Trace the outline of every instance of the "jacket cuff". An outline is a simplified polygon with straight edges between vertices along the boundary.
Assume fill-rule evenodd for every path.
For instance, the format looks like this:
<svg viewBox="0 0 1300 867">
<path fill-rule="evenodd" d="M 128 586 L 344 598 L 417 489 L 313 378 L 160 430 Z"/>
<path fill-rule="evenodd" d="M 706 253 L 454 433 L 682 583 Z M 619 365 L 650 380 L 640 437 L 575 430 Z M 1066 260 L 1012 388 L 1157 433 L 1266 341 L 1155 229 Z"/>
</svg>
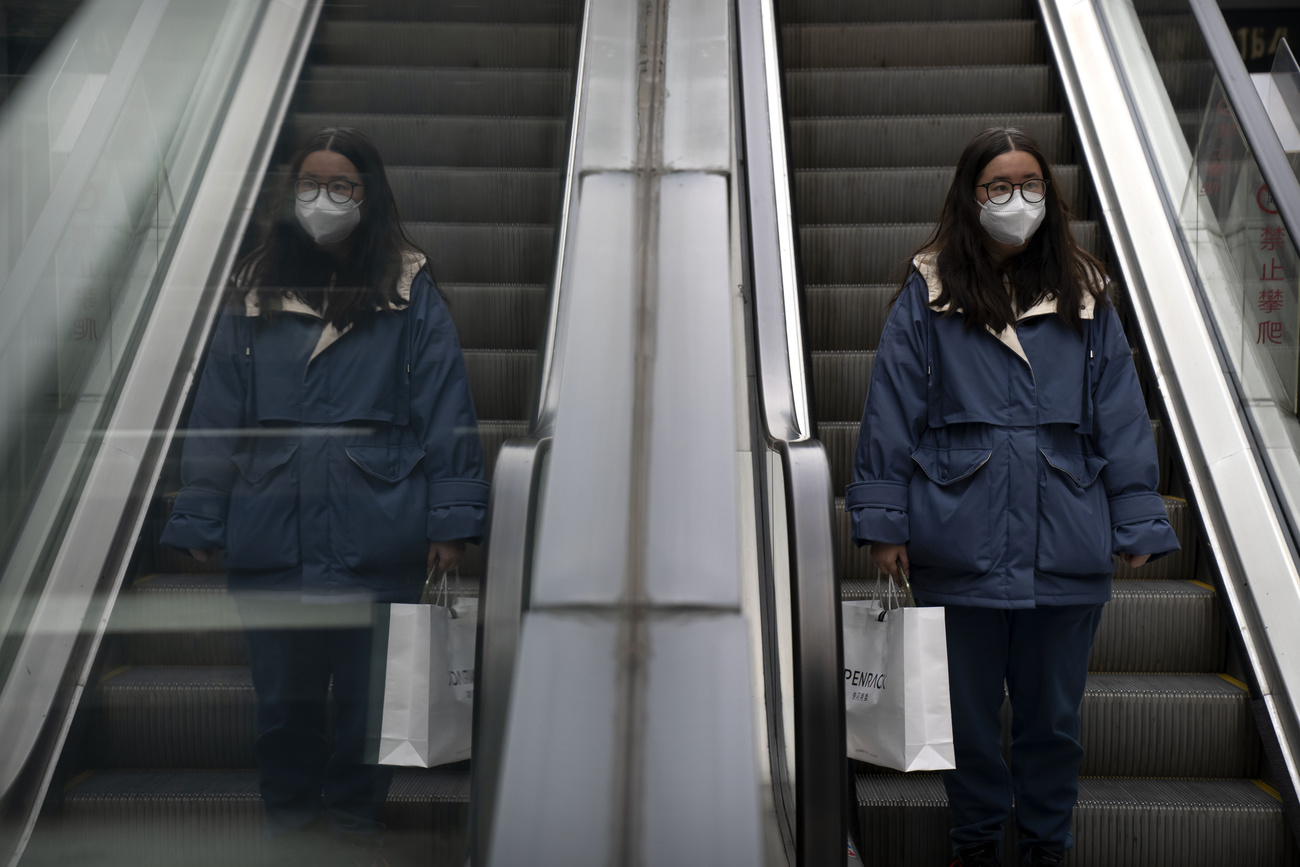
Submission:
<svg viewBox="0 0 1300 867">
<path fill-rule="evenodd" d="M 170 517 L 159 540 L 161 544 L 180 549 L 210 550 L 225 548 L 225 520 L 228 504 L 228 494 L 217 491 L 195 488 L 186 488 L 178 494 Z"/>
<path fill-rule="evenodd" d="M 908 484 L 889 481 L 864 481 L 850 484 L 846 492 L 845 509 L 850 512 L 853 541 L 860 546 L 870 542 L 879 542 L 889 544 L 904 544 L 911 538 L 908 515 Z"/>
<path fill-rule="evenodd" d="M 488 502 L 489 484 L 478 479 L 450 479 L 430 482 L 428 490 L 429 510 L 426 533 L 429 542 L 464 540 L 475 543 L 482 541 Z"/>
<path fill-rule="evenodd" d="M 1109 499 L 1112 525 L 1112 551 L 1134 554 L 1150 554 L 1153 559 L 1181 549 L 1177 537 L 1168 520 L 1168 512 L 1161 496 L 1153 491 L 1123 495 Z"/>
<path fill-rule="evenodd" d="M 906 511 L 908 507 L 908 487 L 906 483 L 876 480 L 850 483 L 846 491 L 846 509 L 852 510 L 863 507 L 876 507 Z"/>
</svg>

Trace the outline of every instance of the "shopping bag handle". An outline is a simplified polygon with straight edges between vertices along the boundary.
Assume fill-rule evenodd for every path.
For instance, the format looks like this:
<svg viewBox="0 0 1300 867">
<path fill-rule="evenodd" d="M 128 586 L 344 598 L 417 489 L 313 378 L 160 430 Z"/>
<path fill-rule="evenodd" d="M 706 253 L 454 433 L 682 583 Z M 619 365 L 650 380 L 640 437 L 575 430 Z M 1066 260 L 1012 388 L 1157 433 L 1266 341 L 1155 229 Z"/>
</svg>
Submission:
<svg viewBox="0 0 1300 867">
<path fill-rule="evenodd" d="M 451 599 L 460 595 L 460 586 L 459 566 L 452 570 L 445 570 L 441 573 L 441 579 L 435 587 L 433 581 L 439 561 L 435 560 L 434 566 L 428 571 L 420 597 L 420 604 L 435 604 L 452 610 L 452 617 L 456 617 Z M 448 587 L 448 575 L 455 572 L 453 587 Z"/>
<path fill-rule="evenodd" d="M 883 575 L 883 570 L 877 570 L 875 595 L 880 602 L 882 610 L 878 618 L 880 622 L 884 621 L 888 613 L 899 608 L 917 607 L 907 574 L 900 566 L 899 575 L 902 580 L 903 597 L 899 604 L 893 606 L 889 605 L 889 593 L 881 591 L 881 579 Z"/>
</svg>

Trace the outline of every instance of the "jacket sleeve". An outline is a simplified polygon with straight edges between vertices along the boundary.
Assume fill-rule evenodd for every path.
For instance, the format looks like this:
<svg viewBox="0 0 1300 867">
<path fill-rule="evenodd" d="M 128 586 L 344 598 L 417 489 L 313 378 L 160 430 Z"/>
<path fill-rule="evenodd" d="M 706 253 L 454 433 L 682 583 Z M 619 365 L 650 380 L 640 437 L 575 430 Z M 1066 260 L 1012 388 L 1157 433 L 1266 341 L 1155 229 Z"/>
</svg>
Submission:
<svg viewBox="0 0 1300 867">
<path fill-rule="evenodd" d="M 872 542 L 903 544 L 909 540 L 908 499 L 909 483 L 916 463 L 911 459 L 927 421 L 927 393 L 928 287 L 919 273 L 913 273 L 894 305 L 884 327 L 875 358 L 855 454 L 853 480 L 846 492 L 846 509 L 851 515 L 853 540 L 860 546 Z"/>
<path fill-rule="evenodd" d="M 412 309 L 417 314 L 412 323 L 411 422 L 426 455 L 421 462 L 428 487 L 427 538 L 431 541 L 469 540 L 476 543 L 483 538 L 489 489 L 484 477 L 484 463 L 474 407 L 464 362 L 455 328 L 446 306 L 427 272 L 422 271 L 411 286 Z"/>
<path fill-rule="evenodd" d="M 1093 393 L 1094 419 L 1093 444 L 1098 454 L 1107 461 L 1100 474 L 1108 498 L 1112 527 L 1112 547 L 1115 552 L 1159 556 L 1178 550 L 1180 546 L 1169 522 L 1163 499 L 1158 492 L 1159 468 L 1147 410 L 1140 389 L 1130 349 L 1115 310 L 1098 305 L 1097 312 L 1103 318 L 1100 362 Z"/>
<path fill-rule="evenodd" d="M 182 487 L 160 540 L 162 544 L 181 549 L 212 550 L 226 547 L 225 528 L 229 496 L 237 470 L 231 459 L 240 442 L 239 430 L 246 426 L 243 416 L 248 387 L 243 359 L 246 347 L 246 319 L 228 310 L 220 317 L 210 346 L 191 413 L 182 455 Z"/>
</svg>

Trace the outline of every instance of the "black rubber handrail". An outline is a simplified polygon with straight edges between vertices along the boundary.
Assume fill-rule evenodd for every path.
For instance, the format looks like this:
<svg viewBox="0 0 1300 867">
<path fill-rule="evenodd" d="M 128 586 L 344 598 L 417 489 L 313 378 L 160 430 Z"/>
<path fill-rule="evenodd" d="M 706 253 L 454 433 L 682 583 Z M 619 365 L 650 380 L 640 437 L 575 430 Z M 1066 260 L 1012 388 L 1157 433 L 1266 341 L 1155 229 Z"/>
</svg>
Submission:
<svg viewBox="0 0 1300 867">
<path fill-rule="evenodd" d="M 785 126 L 775 34 L 775 9 L 772 0 L 736 3 L 737 57 L 740 100 L 737 135 L 742 154 L 743 205 L 747 226 L 745 282 L 751 318 L 751 345 L 757 370 L 751 393 L 758 403 L 754 438 L 756 491 L 767 540 L 784 531 L 788 539 L 794 695 L 779 697 L 779 701 L 794 701 L 795 739 L 793 850 L 795 863 L 804 867 L 844 863 L 846 834 L 844 797 L 848 787 L 842 671 L 842 634 L 835 553 L 833 495 L 828 459 L 821 443 L 810 437 L 805 358 L 794 250 L 796 236 L 791 222 L 789 176 L 785 153 Z M 779 692 L 774 628 L 765 623 L 765 662 L 769 686 L 769 749 L 774 801 L 782 813 L 782 792 L 790 776 L 784 765 L 780 707 L 770 698 Z M 770 495 L 764 456 L 769 448 L 779 453 L 782 465 L 786 527 L 780 528 L 766 524 Z M 777 572 L 766 561 L 764 578 L 771 586 Z M 774 613 L 765 605 L 765 620 Z"/>
</svg>

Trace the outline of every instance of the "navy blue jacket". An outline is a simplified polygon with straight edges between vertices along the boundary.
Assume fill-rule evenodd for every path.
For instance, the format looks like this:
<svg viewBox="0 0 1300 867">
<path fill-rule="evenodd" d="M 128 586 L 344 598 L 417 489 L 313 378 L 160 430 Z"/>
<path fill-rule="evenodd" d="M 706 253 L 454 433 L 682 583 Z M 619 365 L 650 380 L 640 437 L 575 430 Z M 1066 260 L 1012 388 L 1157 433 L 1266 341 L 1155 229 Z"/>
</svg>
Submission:
<svg viewBox="0 0 1300 867">
<path fill-rule="evenodd" d="M 398 288 L 404 302 L 340 333 L 306 305 L 289 298 L 275 317 L 262 316 L 257 294 L 251 292 L 244 308 L 226 310 L 217 325 L 193 407 L 182 462 L 183 487 L 160 541 L 180 549 L 224 549 L 230 590 L 254 590 L 319 601 L 389 601 L 407 598 L 423 579 L 429 541 L 480 540 L 489 496 L 472 400 L 454 324 L 421 259 L 410 259 Z"/>
<path fill-rule="evenodd" d="M 1155 445 L 1128 344 L 1114 309 L 1085 299 L 1082 337 L 1059 318 L 1050 299 L 1019 315 L 1017 323 L 998 336 L 987 329 L 966 330 L 959 314 L 948 316 L 934 306 L 940 290 L 933 256 L 920 256 L 884 327 L 874 365 L 846 501 L 855 541 L 906 544 L 915 594 L 923 604 L 1012 608 L 1104 602 L 1109 599 L 1115 552 L 1161 555 L 1179 549 L 1159 492 Z"/>
</svg>

